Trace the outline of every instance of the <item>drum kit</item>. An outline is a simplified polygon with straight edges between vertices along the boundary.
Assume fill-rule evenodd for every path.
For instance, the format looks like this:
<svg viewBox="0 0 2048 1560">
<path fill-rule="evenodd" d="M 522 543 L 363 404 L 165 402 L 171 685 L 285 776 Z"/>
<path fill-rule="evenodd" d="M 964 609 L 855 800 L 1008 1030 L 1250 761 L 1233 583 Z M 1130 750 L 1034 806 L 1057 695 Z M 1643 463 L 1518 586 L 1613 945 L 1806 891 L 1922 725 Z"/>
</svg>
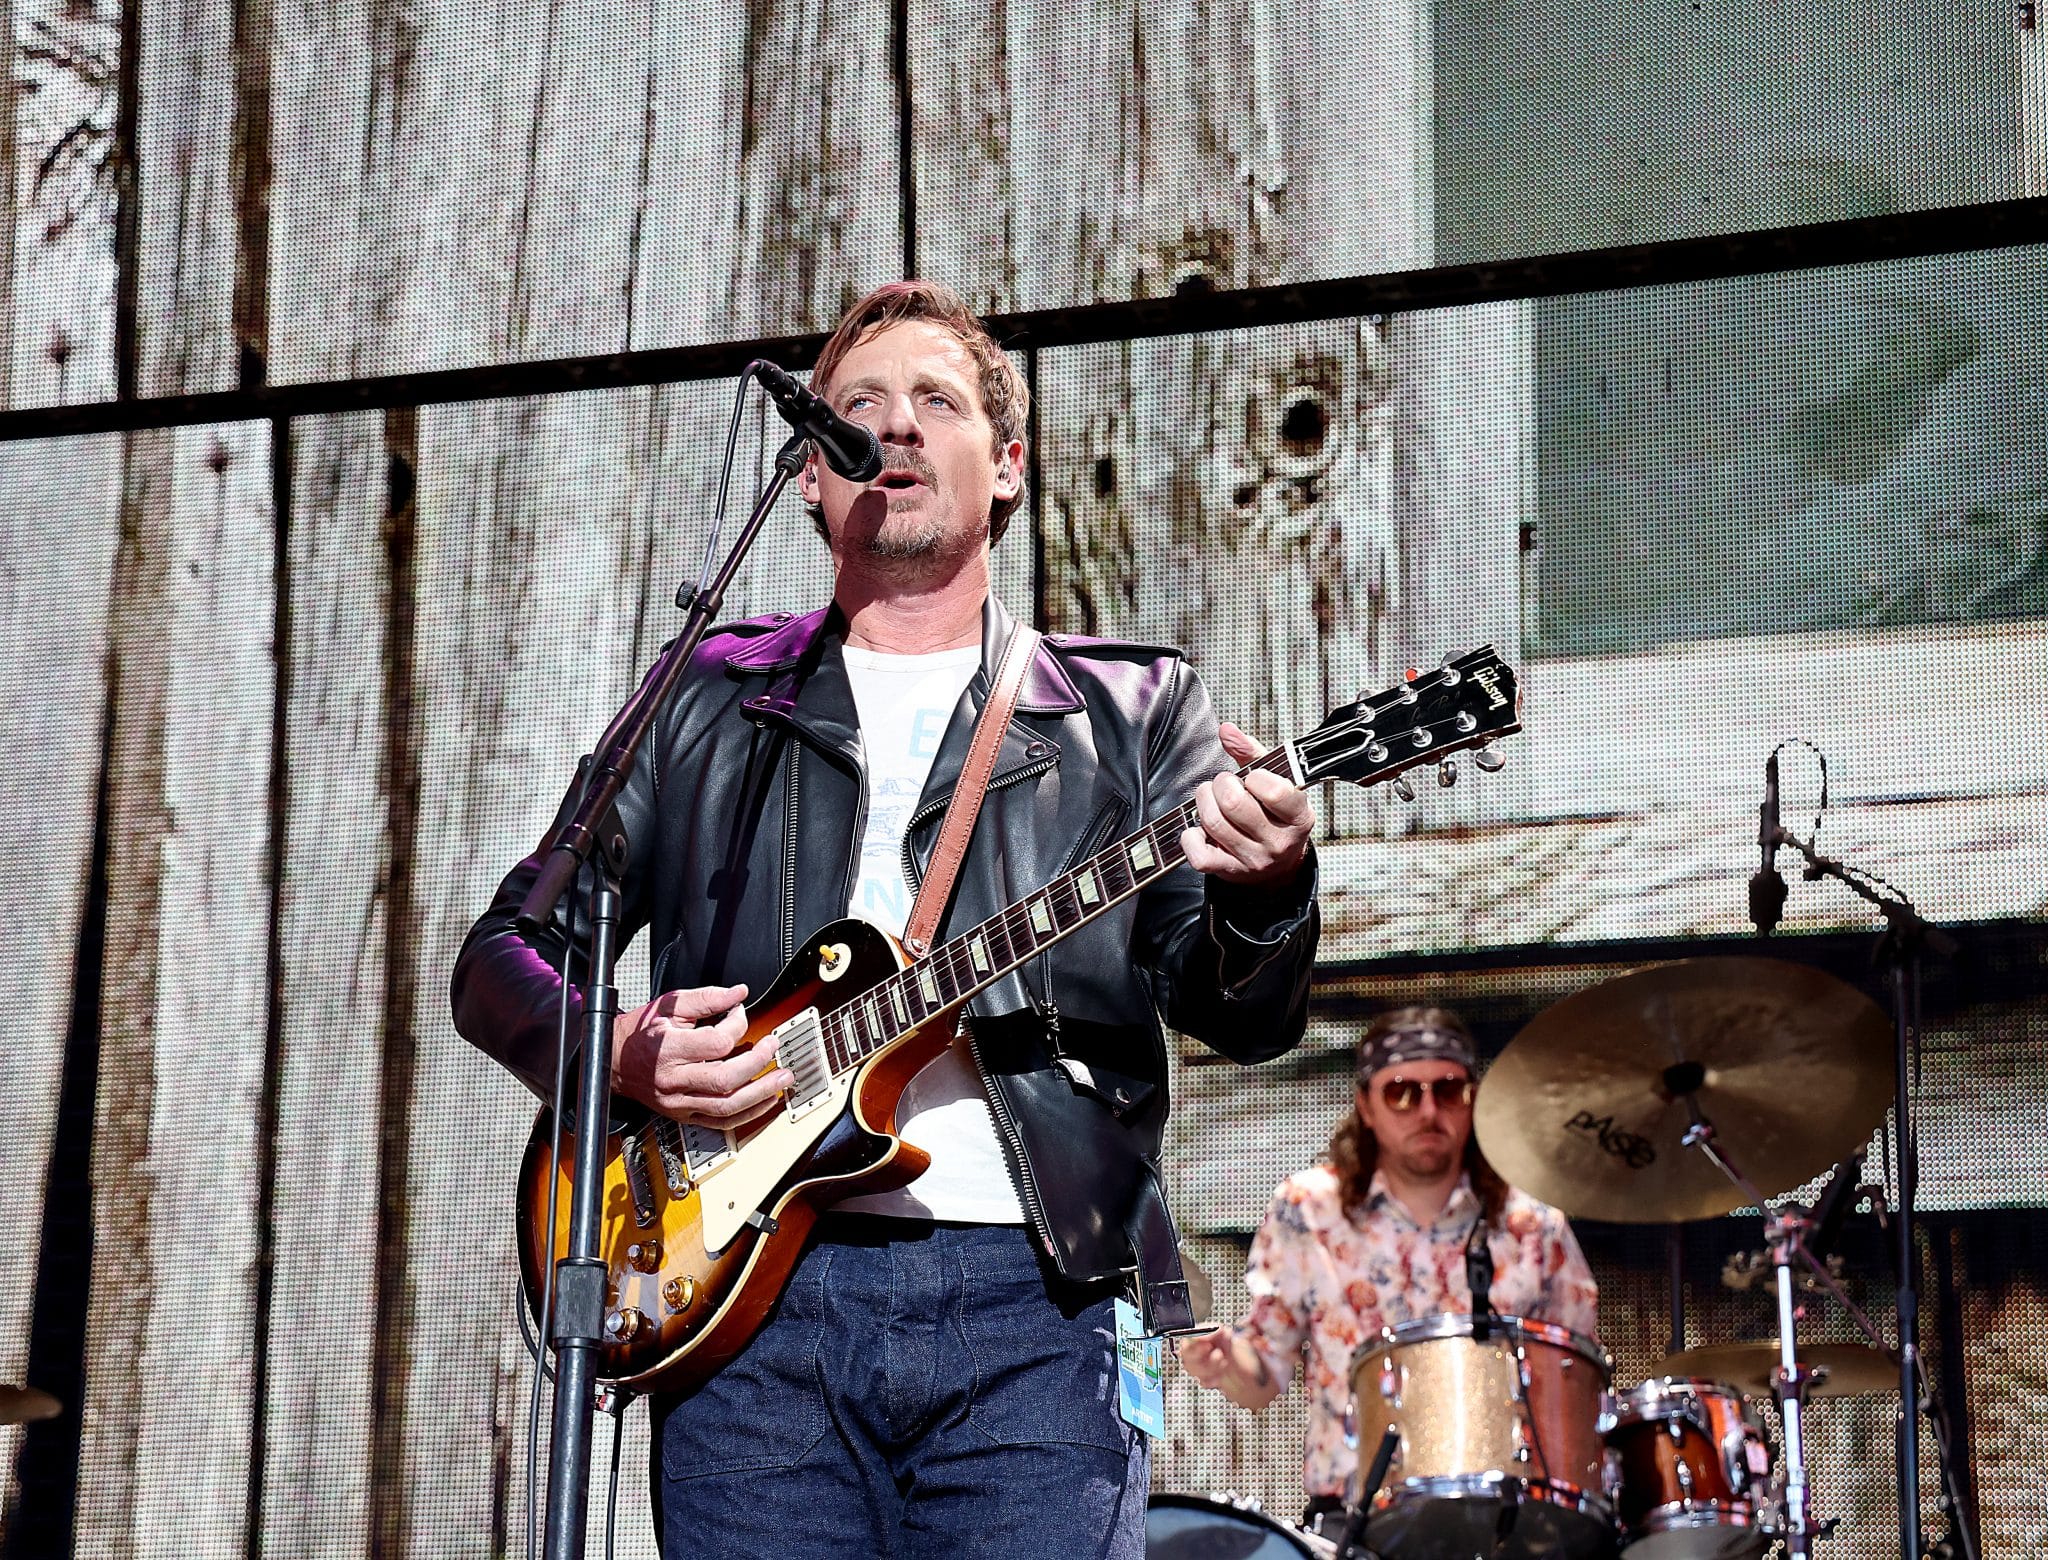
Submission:
<svg viewBox="0 0 2048 1560">
<path fill-rule="evenodd" d="M 1576 1218 L 1673 1225 L 1749 1207 L 1763 1209 L 1778 1302 L 1777 1338 L 1673 1351 L 1628 1391 L 1613 1391 L 1609 1358 L 1594 1341 L 1541 1321 L 1489 1314 L 1433 1316 L 1386 1329 L 1355 1352 L 1350 1367 L 1351 1421 L 1362 1466 L 1345 1506 L 1315 1530 L 1283 1526 L 1229 1498 L 1162 1497 L 1148 1528 L 1148 1555 L 1194 1560 L 1232 1556 L 1373 1554 L 1389 1560 L 1599 1560 L 1747 1560 L 1777 1543 L 1800 1557 L 1829 1529 L 1812 1516 L 1803 1417 L 1812 1398 L 1899 1392 L 1901 1371 L 1881 1334 L 1806 1246 L 1807 1209 L 1769 1205 L 1867 1145 L 1892 1101 L 1891 1024 L 1869 998 L 1823 972 L 1778 960 L 1717 957 L 1657 966 L 1604 982 L 1545 1009 L 1511 1041 L 1483 1079 L 1474 1106 L 1474 1133 L 1503 1178 Z M 1828 1289 L 1875 1344 L 1802 1345 L 1795 1336 L 1794 1266 Z M 1782 1448 L 1774 1447 L 1758 1408 L 1766 1395 L 1777 1401 Z"/>
</svg>

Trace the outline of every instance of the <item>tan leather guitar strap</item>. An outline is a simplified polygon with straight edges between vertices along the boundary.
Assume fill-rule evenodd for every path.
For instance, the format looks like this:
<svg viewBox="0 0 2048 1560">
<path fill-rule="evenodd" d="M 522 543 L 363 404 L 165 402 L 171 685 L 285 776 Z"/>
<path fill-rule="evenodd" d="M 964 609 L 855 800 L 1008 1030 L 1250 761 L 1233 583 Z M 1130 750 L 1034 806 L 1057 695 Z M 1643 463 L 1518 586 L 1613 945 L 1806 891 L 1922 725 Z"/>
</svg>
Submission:
<svg viewBox="0 0 2048 1560">
<path fill-rule="evenodd" d="M 989 696 L 979 716 L 964 765 L 947 810 L 931 860 L 912 905 L 902 943 L 914 960 L 925 956 L 942 917 L 967 848 L 1001 745 L 1020 696 L 1022 684 L 1043 635 L 1029 626 L 1019 625 L 1011 636 L 993 678 Z"/>
</svg>

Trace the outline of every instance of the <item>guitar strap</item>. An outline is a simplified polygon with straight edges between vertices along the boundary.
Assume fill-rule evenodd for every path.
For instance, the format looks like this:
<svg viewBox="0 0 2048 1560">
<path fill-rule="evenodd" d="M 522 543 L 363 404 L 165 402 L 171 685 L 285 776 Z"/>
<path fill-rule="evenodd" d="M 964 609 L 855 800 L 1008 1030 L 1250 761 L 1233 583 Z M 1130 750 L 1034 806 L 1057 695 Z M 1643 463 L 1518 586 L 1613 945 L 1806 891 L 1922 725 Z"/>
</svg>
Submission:
<svg viewBox="0 0 2048 1560">
<path fill-rule="evenodd" d="M 922 959 L 930 950 L 968 846 L 1000 749 L 1042 634 L 1027 625 L 1018 625 L 1009 639 L 992 680 L 990 694 L 978 718 L 964 765 L 950 802 L 928 868 L 912 904 L 902 942 L 913 959 Z"/>
<path fill-rule="evenodd" d="M 951 894 L 1027 672 L 1042 636 L 1030 626 L 1019 625 L 1006 645 L 981 712 L 928 868 L 912 905 L 901 942 L 914 960 L 926 957 Z M 1155 1166 L 1141 1160 L 1138 1193 L 1124 1227 L 1134 1258 L 1134 1282 L 1145 1332 L 1156 1335 L 1192 1331 L 1207 1321 L 1207 1298 L 1194 1293 L 1197 1281 L 1185 1270 L 1176 1230 Z"/>
</svg>

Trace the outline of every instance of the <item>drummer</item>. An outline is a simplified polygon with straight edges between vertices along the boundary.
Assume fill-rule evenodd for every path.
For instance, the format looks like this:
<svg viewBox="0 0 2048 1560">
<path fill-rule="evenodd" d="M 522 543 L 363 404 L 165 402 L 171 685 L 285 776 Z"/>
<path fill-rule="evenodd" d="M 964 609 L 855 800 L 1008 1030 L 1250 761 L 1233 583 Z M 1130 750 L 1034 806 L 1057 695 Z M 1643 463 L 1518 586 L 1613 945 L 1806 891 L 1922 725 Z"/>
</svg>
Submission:
<svg viewBox="0 0 2048 1560">
<path fill-rule="evenodd" d="M 1182 1366 L 1194 1379 L 1247 1409 L 1259 1410 L 1287 1388 L 1305 1343 L 1309 1409 L 1303 1473 L 1309 1501 L 1304 1523 L 1340 1508 L 1357 1459 L 1344 1440 L 1352 1352 L 1384 1327 L 1446 1313 L 1471 1313 L 1466 1249 L 1482 1216 L 1493 1263 L 1491 1302 L 1495 1313 L 1551 1322 L 1592 1338 L 1596 1324 L 1597 1287 L 1564 1215 L 1506 1184 L 1487 1163 L 1471 1130 L 1477 1054 L 1466 1024 L 1444 1007 L 1405 1006 L 1378 1017 L 1362 1032 L 1356 1051 L 1354 1107 L 1336 1127 L 1326 1161 L 1283 1179 L 1251 1247 L 1246 1278 L 1251 1307 L 1239 1324 L 1184 1339 L 1176 1347 Z"/>
</svg>

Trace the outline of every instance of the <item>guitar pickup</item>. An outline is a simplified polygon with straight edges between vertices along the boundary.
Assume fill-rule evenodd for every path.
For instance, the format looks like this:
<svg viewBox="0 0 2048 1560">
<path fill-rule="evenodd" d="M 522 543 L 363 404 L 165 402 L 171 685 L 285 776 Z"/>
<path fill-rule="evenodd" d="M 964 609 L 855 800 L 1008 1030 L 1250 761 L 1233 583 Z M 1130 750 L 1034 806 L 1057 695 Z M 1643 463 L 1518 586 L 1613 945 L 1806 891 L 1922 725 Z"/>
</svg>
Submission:
<svg viewBox="0 0 2048 1560">
<path fill-rule="evenodd" d="M 775 1028 L 769 1037 L 777 1041 L 777 1061 L 793 1075 L 794 1083 L 787 1093 L 786 1107 L 792 1120 L 799 1119 L 828 1100 L 834 1080 L 833 1070 L 825 1052 L 819 1011 L 811 1006 Z"/>
<path fill-rule="evenodd" d="M 621 1161 L 636 1221 L 643 1228 L 653 1227 L 657 1218 L 652 1182 L 644 1148 L 638 1135 L 630 1135 L 623 1142 Z"/>
</svg>

